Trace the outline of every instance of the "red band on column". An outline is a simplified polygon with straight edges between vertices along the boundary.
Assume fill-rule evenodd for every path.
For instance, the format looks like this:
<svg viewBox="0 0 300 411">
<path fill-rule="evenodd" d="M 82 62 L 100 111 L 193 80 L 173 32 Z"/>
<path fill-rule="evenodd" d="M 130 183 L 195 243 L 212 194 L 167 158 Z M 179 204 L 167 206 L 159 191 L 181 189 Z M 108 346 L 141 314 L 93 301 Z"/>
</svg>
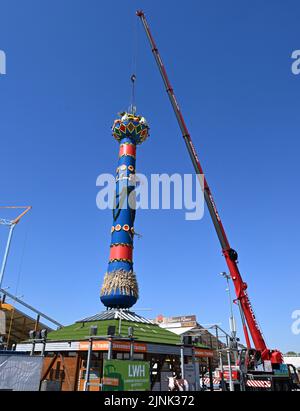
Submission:
<svg viewBox="0 0 300 411">
<path fill-rule="evenodd" d="M 110 260 L 119 259 L 123 259 L 132 260 L 132 247 L 128 246 L 123 246 L 120 245 L 116 246 L 112 246 L 110 250 Z"/>
<path fill-rule="evenodd" d="M 136 155 L 136 146 L 131 144 L 121 144 L 120 147 L 119 153 L 119 157 L 120 157 L 124 155 L 129 155 L 135 157 Z"/>
</svg>

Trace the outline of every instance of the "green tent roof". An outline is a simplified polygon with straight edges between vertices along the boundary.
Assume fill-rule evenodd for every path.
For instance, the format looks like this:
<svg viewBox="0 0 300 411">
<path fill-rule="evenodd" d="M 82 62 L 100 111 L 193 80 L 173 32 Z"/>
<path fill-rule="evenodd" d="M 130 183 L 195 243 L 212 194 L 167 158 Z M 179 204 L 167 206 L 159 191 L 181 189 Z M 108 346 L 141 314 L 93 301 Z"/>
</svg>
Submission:
<svg viewBox="0 0 300 411">
<path fill-rule="evenodd" d="M 134 336 L 137 341 L 149 343 L 166 344 L 174 345 L 180 343 L 180 336 L 179 336 L 172 332 L 162 328 L 155 324 L 149 324 L 137 322 L 122 320 L 121 323 L 121 336 L 126 337 L 128 336 L 128 327 L 134 327 Z M 119 320 L 113 319 L 111 320 L 92 321 L 84 322 L 77 322 L 71 325 L 59 329 L 48 334 L 48 339 L 53 341 L 70 340 L 82 340 L 87 339 L 90 334 L 90 327 L 94 325 L 98 327 L 97 335 L 106 337 L 108 326 L 115 326 L 117 334 L 119 327 Z M 205 346 L 197 343 L 197 346 L 205 347 Z"/>
<path fill-rule="evenodd" d="M 128 327 L 134 327 L 134 336 L 137 341 L 155 343 L 172 344 L 172 345 L 180 343 L 180 337 L 177 335 L 154 324 L 147 324 L 122 320 L 121 323 L 121 336 L 126 337 L 128 336 Z M 57 341 L 62 340 L 85 340 L 90 334 L 90 327 L 94 325 L 98 326 L 98 335 L 106 336 L 107 332 L 108 326 L 115 326 L 117 334 L 119 327 L 119 320 L 112 319 L 114 320 L 106 320 L 87 322 L 76 322 L 76 323 L 59 329 L 48 334 L 48 339 Z"/>
</svg>

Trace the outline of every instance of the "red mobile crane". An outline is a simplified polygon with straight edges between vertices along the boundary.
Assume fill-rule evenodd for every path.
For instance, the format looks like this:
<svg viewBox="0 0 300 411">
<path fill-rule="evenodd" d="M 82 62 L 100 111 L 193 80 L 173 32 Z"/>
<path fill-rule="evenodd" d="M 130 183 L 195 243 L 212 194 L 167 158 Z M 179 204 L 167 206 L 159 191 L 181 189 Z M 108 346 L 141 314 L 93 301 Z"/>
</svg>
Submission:
<svg viewBox="0 0 300 411">
<path fill-rule="evenodd" d="M 261 331 L 252 308 L 247 292 L 247 285 L 242 278 L 237 265 L 238 255 L 236 251 L 230 247 L 225 231 L 208 183 L 204 176 L 204 185 L 203 190 L 206 203 L 222 248 L 222 252 L 226 260 L 235 289 L 239 306 L 240 305 L 242 314 L 246 321 L 243 324 L 245 337 L 248 349 L 251 346 L 247 327 L 248 326 L 255 348 L 260 351 L 264 360 L 270 360 L 274 363 L 280 363 L 283 361 L 281 352 L 277 350 L 268 350 Z M 190 135 L 175 96 L 174 91 L 168 78 L 167 73 L 145 17 L 145 14 L 141 11 L 137 11 L 137 15 L 141 18 L 143 24 L 148 38 L 156 61 L 163 80 L 176 117 L 195 170 L 197 174 L 205 175 L 201 165 Z"/>
<path fill-rule="evenodd" d="M 247 347 L 249 353 L 251 346 L 248 330 L 249 330 L 255 349 L 250 351 L 255 351 L 256 357 L 258 356 L 262 361 L 271 361 L 273 367 L 278 368 L 283 362 L 283 358 L 282 354 L 278 349 L 270 350 L 266 344 L 261 330 L 255 316 L 247 291 L 247 285 L 242 278 L 237 265 L 238 261 L 238 254 L 230 245 L 208 183 L 204 176 L 203 190 L 206 203 L 216 231 L 230 274 L 230 276 L 234 284 L 237 300 L 240 310 Z M 143 11 L 135 12 L 142 22 L 149 41 L 155 59 L 164 83 L 169 98 L 187 148 L 189 154 L 195 170 L 196 174 L 204 175 L 204 173 L 190 135 L 179 106 L 162 60 Z"/>
</svg>

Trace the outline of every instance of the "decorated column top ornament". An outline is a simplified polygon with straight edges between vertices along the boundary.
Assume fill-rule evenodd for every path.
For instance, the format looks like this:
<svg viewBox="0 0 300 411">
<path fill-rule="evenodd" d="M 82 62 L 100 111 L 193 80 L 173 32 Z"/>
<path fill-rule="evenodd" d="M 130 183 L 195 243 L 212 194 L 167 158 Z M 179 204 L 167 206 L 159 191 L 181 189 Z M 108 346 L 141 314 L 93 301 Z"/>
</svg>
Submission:
<svg viewBox="0 0 300 411">
<path fill-rule="evenodd" d="M 134 195 L 135 185 L 136 146 L 144 142 L 147 138 L 149 134 L 149 128 L 147 122 L 144 117 L 124 112 L 115 120 L 112 127 L 112 135 L 119 143 L 119 155 L 116 179 L 115 204 L 113 212 L 113 222 L 111 230 L 111 241 L 109 262 L 108 267 L 101 290 L 101 300 L 104 305 L 109 308 L 130 308 L 135 304 L 138 298 L 138 285 L 135 273 L 133 270 L 133 249 L 135 208 L 131 207 L 133 204 L 132 199 Z"/>
</svg>

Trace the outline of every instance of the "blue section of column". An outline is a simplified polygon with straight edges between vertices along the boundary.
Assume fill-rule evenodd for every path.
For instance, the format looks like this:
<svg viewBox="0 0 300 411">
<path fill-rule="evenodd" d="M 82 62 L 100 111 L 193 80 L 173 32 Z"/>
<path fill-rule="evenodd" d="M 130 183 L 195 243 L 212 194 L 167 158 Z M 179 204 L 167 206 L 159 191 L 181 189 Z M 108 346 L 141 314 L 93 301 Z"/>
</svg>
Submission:
<svg viewBox="0 0 300 411">
<path fill-rule="evenodd" d="M 120 145 L 119 158 L 116 179 L 115 209 L 113 211 L 113 220 L 110 253 L 110 257 L 101 292 L 101 300 L 104 305 L 109 308 L 129 308 L 134 305 L 138 298 L 138 286 L 133 267 L 132 252 L 133 248 L 134 226 L 135 213 L 134 202 L 136 151 L 136 145 L 141 143 L 147 138 L 149 129 L 145 119 L 142 117 L 126 113 L 123 113 L 121 119 L 117 119 L 114 123 L 113 128 L 113 135 L 118 141 Z"/>
</svg>

